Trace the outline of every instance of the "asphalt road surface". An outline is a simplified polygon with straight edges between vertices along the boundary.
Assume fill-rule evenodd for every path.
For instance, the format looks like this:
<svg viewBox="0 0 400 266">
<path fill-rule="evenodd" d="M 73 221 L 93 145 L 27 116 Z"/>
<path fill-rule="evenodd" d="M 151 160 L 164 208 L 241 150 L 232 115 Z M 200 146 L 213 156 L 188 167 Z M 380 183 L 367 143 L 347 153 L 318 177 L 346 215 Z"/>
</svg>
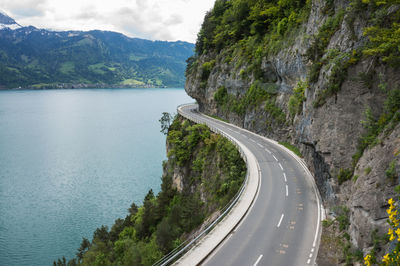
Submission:
<svg viewBox="0 0 400 266">
<path fill-rule="evenodd" d="M 285 149 L 261 136 L 227 123 L 209 117 L 197 112 L 197 105 L 187 105 L 179 109 L 187 115 L 201 121 L 212 127 L 217 128 L 246 145 L 256 157 L 261 171 L 261 180 L 255 200 L 244 218 L 216 249 L 203 261 L 203 265 L 280 265 L 284 266 L 297 265 L 314 265 L 318 249 L 321 230 L 320 222 L 321 218 L 321 206 L 315 185 L 308 171 L 300 160 L 288 153 Z"/>
</svg>

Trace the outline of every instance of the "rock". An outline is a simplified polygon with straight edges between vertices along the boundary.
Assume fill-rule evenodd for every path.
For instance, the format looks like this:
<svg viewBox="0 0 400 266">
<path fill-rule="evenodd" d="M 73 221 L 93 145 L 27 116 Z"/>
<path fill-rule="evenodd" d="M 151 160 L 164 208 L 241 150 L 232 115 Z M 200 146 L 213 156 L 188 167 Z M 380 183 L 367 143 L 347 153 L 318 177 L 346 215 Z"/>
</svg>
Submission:
<svg viewBox="0 0 400 266">
<path fill-rule="evenodd" d="M 230 95 L 239 98 L 245 94 L 255 80 L 255 73 L 243 74 L 250 64 L 244 58 L 234 57 L 229 64 L 225 62 L 224 49 L 218 54 L 202 55 L 198 60 L 198 70 L 187 76 L 185 89 L 189 95 L 196 99 L 202 112 L 224 118 L 235 124 L 260 134 L 282 141 L 290 141 L 299 147 L 310 169 L 314 174 L 316 182 L 328 211 L 337 206 L 347 206 L 350 210 L 350 225 L 348 232 L 354 246 L 366 252 L 371 248 L 371 232 L 376 229 L 379 234 L 384 234 L 387 230 L 386 216 L 387 198 L 394 196 L 394 187 L 399 181 L 388 182 L 384 172 L 394 159 L 399 166 L 400 130 L 398 124 L 388 137 L 382 134 L 378 137 L 382 142 L 366 150 L 356 166 L 354 176 L 359 177 L 339 185 L 337 177 L 341 169 L 353 169 L 353 156 L 356 152 L 360 137 L 366 132 L 361 122 L 366 119 L 365 110 L 369 107 L 376 118 L 382 113 L 386 94 L 380 87 L 380 83 L 384 82 L 392 88 L 400 87 L 400 70 L 380 63 L 373 57 L 364 57 L 344 71 L 344 80 L 339 90 L 326 98 L 324 104 L 316 108 L 315 102 L 328 87 L 334 65 L 346 62 L 355 50 L 365 44 L 366 38 L 363 34 L 365 28 L 368 24 L 367 16 L 346 14 L 338 29 L 330 39 L 326 52 L 322 57 L 328 62 L 323 66 L 315 83 L 310 83 L 305 92 L 306 99 L 303 104 L 301 113 L 291 118 L 288 110 L 288 101 L 297 82 L 306 80 L 311 65 L 306 53 L 312 41 L 312 35 L 316 34 L 329 16 L 322 11 L 328 2 L 320 0 L 313 0 L 310 15 L 308 21 L 299 32 L 292 45 L 275 54 L 262 59 L 261 68 L 264 82 L 276 84 L 278 91 L 275 104 L 286 113 L 286 123 L 272 122 L 271 114 L 261 105 L 246 109 L 245 114 L 241 115 L 220 109 L 214 99 L 214 95 L 219 87 L 224 86 Z M 201 85 L 200 65 L 211 60 L 217 60 L 205 85 Z M 350 2 L 339 0 L 334 2 L 335 12 L 348 7 Z M 342 61 L 337 62 L 330 59 L 329 53 L 336 53 Z M 363 80 L 363 76 L 370 76 L 370 81 Z M 368 174 L 364 171 L 368 167 L 372 168 Z"/>
</svg>

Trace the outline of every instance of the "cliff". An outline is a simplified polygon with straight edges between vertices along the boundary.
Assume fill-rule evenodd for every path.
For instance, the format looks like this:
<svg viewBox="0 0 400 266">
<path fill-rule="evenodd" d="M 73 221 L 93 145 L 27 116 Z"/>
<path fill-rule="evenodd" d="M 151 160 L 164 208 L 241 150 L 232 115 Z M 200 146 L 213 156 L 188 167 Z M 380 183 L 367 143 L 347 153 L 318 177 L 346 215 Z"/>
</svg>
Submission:
<svg viewBox="0 0 400 266">
<path fill-rule="evenodd" d="M 92 241 L 84 238 L 75 258 L 70 260 L 67 265 L 65 258 L 55 261 L 54 265 L 62 266 L 69 265 L 152 265 L 216 218 L 221 210 L 231 199 L 242 185 L 246 172 L 246 165 L 235 146 L 226 139 L 221 136 L 211 132 L 206 125 L 196 125 L 179 116 L 174 119 L 168 130 L 167 143 L 168 160 L 163 163 L 163 172 L 161 188 L 160 192 L 156 195 L 150 190 L 139 207 L 133 202 L 125 219 L 117 219 L 110 230 L 105 226 L 99 228 L 94 232 Z"/>
<path fill-rule="evenodd" d="M 300 149 L 310 169 L 313 173 L 327 209 L 328 219 L 324 227 L 318 263 L 325 264 L 351 263 L 361 259 L 363 254 L 372 253 L 380 257 L 388 248 L 386 234 L 388 229 L 386 208 L 388 199 L 396 196 L 395 189 L 399 182 L 400 162 L 400 67 L 399 33 L 400 11 L 400 1 L 379 2 L 371 1 L 318 0 L 293 2 L 275 1 L 231 1 L 217 0 L 214 7 L 206 16 L 196 44 L 196 55 L 188 60 L 185 89 L 199 104 L 200 111 L 226 119 L 237 125 L 277 140 L 290 142 Z"/>
</svg>

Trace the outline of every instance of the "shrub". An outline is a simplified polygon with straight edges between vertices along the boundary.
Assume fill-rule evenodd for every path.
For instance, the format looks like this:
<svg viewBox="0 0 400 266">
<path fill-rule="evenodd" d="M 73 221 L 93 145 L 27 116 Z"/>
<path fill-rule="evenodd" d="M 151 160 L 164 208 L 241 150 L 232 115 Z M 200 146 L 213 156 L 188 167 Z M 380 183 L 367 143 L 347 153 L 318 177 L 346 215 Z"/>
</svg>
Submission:
<svg viewBox="0 0 400 266">
<path fill-rule="evenodd" d="M 392 181 L 395 181 L 398 176 L 396 169 L 396 160 L 393 160 L 389 165 L 389 166 L 385 172 L 386 177 Z"/>
<path fill-rule="evenodd" d="M 337 216 L 336 215 L 336 219 L 339 223 L 339 227 L 340 231 L 346 230 L 350 224 L 349 215 L 349 209 L 345 206 L 337 206 L 333 208 L 333 209 Z"/>
<path fill-rule="evenodd" d="M 201 80 L 203 81 L 207 81 L 212 69 L 214 68 L 216 60 L 212 60 L 208 62 L 205 62 L 202 66 L 202 71 Z"/>
<path fill-rule="evenodd" d="M 350 169 L 344 169 L 340 168 L 339 173 L 337 177 L 338 179 L 339 185 L 346 181 L 351 179 L 353 175 L 353 171 Z"/>
<path fill-rule="evenodd" d="M 378 137 L 384 130 L 386 134 L 389 134 L 400 121 L 400 88 L 396 88 L 389 91 L 386 91 L 387 97 L 384 103 L 384 107 L 382 112 L 378 119 L 375 118 L 372 113 L 371 108 L 368 107 L 365 112 L 366 119 L 361 122 L 366 131 L 361 137 L 358 144 L 356 153 L 353 156 L 353 168 L 361 157 L 364 151 L 368 147 L 372 147 L 378 143 Z M 382 88 L 386 86 L 381 85 Z"/>
<path fill-rule="evenodd" d="M 300 114 L 302 110 L 302 106 L 305 99 L 306 99 L 304 95 L 305 93 L 305 89 L 306 89 L 308 85 L 306 82 L 300 81 L 296 84 L 298 85 L 293 89 L 293 93 L 290 97 L 288 102 L 289 112 L 293 118 L 296 114 Z"/>
<path fill-rule="evenodd" d="M 364 171 L 365 174 L 367 175 L 371 172 L 372 168 L 371 167 L 367 167 Z"/>
<path fill-rule="evenodd" d="M 335 16 L 329 17 L 321 27 L 316 35 L 314 35 L 314 40 L 311 45 L 308 49 L 306 53 L 307 57 L 313 61 L 317 61 L 321 58 L 324 53 L 324 51 L 328 45 L 332 36 L 339 28 L 343 19 L 345 13 L 344 10 L 340 10 Z"/>
</svg>

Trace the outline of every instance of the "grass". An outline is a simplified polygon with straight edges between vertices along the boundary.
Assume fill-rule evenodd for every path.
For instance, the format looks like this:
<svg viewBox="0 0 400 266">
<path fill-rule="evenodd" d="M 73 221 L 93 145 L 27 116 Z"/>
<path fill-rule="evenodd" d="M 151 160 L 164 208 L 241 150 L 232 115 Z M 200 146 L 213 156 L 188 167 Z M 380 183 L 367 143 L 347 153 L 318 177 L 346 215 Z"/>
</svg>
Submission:
<svg viewBox="0 0 400 266">
<path fill-rule="evenodd" d="M 303 156 L 298 148 L 290 143 L 286 142 L 280 142 L 278 143 L 284 146 L 293 152 L 298 156 L 302 158 Z"/>
<path fill-rule="evenodd" d="M 62 64 L 61 63 L 60 69 L 59 69 L 61 73 L 66 74 L 67 74 L 71 73 L 75 71 L 75 64 L 72 62 L 66 62 Z"/>
<path fill-rule="evenodd" d="M 211 117 L 224 122 L 229 123 L 229 121 L 220 117 L 219 117 L 215 115 L 208 115 Z"/>
<path fill-rule="evenodd" d="M 123 85 L 130 85 L 137 86 L 146 84 L 144 82 L 133 79 L 126 79 L 120 83 Z"/>
</svg>

